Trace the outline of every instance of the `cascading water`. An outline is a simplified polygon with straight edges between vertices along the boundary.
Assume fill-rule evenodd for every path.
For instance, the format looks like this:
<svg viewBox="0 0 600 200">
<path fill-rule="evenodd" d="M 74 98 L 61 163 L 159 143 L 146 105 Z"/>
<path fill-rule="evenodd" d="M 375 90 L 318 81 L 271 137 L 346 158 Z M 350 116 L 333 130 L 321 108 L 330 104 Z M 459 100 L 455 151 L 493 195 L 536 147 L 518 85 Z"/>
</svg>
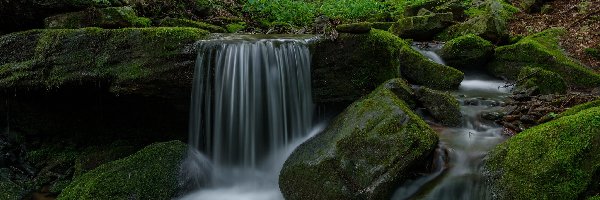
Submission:
<svg viewBox="0 0 600 200">
<path fill-rule="evenodd" d="M 461 84 L 459 90 L 453 93 L 460 99 L 463 118 L 463 123 L 461 127 L 444 128 L 439 131 L 440 141 L 436 167 L 444 160 L 446 161 L 445 167 L 437 167 L 435 172 L 415 180 L 409 181 L 396 190 L 392 200 L 416 199 L 455 200 L 470 200 L 491 199 L 492 195 L 484 180 L 481 164 L 485 155 L 494 147 L 506 139 L 501 133 L 501 127 L 492 122 L 481 119 L 481 112 L 496 110 L 499 103 L 508 93 L 509 89 L 502 87 L 504 83 L 489 76 L 467 72 L 464 80 Z M 436 46 L 429 49 L 418 48 L 422 54 L 435 61 L 443 62 L 435 52 Z"/>
<path fill-rule="evenodd" d="M 184 197 L 182 199 L 282 199 L 277 184 L 277 176 L 284 161 L 294 148 L 309 135 L 313 126 L 313 107 L 311 89 L 310 54 L 307 43 L 311 40 L 306 37 L 298 39 L 260 39 L 247 36 L 237 36 L 233 38 L 222 38 L 218 40 L 202 41 L 199 45 L 200 49 L 196 66 L 190 121 L 189 145 L 207 154 L 212 163 L 211 183 L 204 189 Z M 210 167 L 189 167 L 193 169 L 207 169 Z M 187 162 L 191 166 L 200 166 L 192 162 Z"/>
</svg>

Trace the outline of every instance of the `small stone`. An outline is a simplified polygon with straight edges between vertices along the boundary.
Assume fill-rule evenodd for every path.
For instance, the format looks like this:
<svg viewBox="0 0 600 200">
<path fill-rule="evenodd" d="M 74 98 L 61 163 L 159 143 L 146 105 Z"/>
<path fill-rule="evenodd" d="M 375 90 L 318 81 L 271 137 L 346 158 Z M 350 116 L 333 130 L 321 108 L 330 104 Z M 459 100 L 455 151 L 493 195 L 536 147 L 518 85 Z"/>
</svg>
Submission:
<svg viewBox="0 0 600 200">
<path fill-rule="evenodd" d="M 524 122 L 522 123 L 532 124 L 536 123 L 537 120 L 535 116 L 531 115 L 523 115 L 520 117 L 520 121 Z"/>
</svg>

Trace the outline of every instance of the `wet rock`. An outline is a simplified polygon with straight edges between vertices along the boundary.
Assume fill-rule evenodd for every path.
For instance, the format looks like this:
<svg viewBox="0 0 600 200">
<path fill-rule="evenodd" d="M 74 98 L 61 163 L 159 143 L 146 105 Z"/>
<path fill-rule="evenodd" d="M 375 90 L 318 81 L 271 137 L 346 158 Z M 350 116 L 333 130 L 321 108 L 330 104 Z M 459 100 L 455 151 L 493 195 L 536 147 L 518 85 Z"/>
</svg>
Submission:
<svg viewBox="0 0 600 200">
<path fill-rule="evenodd" d="M 518 119 L 522 122 L 525 123 L 532 124 L 536 123 L 537 119 L 535 116 L 531 115 L 523 115 Z"/>
<path fill-rule="evenodd" d="M 439 32 L 450 25 L 453 21 L 453 13 L 433 13 L 433 14 L 417 16 L 407 17 L 402 18 L 390 28 L 390 31 L 402 38 L 408 38 L 420 40 L 427 40 L 432 38 Z"/>
<path fill-rule="evenodd" d="M 457 126 L 461 124 L 462 120 L 462 115 L 460 111 L 460 107 L 459 103 L 457 99 L 447 92 L 436 91 L 425 87 L 420 87 L 415 93 L 419 101 L 436 120 L 447 126 Z"/>
<path fill-rule="evenodd" d="M 479 105 L 479 100 L 477 99 L 467 99 L 463 101 L 464 105 L 475 106 Z"/>
<path fill-rule="evenodd" d="M 507 115 L 503 117 L 503 120 L 508 122 L 512 122 L 517 120 L 521 118 L 517 115 Z"/>
<path fill-rule="evenodd" d="M 416 115 L 390 90 L 382 86 L 364 98 L 352 104 L 329 125 L 325 130 L 299 146 L 287 159 L 279 176 L 279 185 L 285 199 L 386 199 L 390 198 L 398 184 L 407 179 L 413 171 L 423 165 L 428 157 L 435 149 L 438 140 L 436 134 L 421 118 Z M 398 79 L 390 80 L 402 85 Z"/>
<path fill-rule="evenodd" d="M 481 116 L 483 117 L 481 118 L 488 120 L 493 121 L 501 119 L 504 117 L 504 113 L 492 111 L 493 112 L 482 112 Z"/>
</svg>

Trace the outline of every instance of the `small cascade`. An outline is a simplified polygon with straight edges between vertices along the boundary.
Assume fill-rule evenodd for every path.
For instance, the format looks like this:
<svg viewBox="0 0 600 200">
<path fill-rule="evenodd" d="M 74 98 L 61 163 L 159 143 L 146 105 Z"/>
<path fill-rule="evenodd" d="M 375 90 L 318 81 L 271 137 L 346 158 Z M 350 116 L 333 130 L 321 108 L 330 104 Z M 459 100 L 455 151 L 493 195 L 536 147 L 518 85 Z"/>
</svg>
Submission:
<svg viewBox="0 0 600 200">
<path fill-rule="evenodd" d="M 196 68 L 189 135 L 191 146 L 198 148 L 207 153 L 216 166 L 230 166 L 255 167 L 270 151 L 283 148 L 292 141 L 305 135 L 311 127 L 313 106 L 311 93 L 310 64 L 310 54 L 305 40 L 274 39 L 249 40 L 245 39 L 229 39 L 221 40 L 205 41 L 201 43 Z"/>
<path fill-rule="evenodd" d="M 482 119 L 481 114 L 486 111 L 492 111 L 497 110 L 500 103 L 508 94 L 510 88 L 504 88 L 504 82 L 482 74 L 466 72 L 465 80 L 461 84 L 458 91 L 453 92 L 461 104 L 461 112 L 463 116 L 462 126 L 441 128 L 438 132 L 440 141 L 436 154 L 435 167 L 443 160 L 446 164 L 442 167 L 436 167 L 432 173 L 417 179 L 407 181 L 397 190 L 392 198 L 394 200 L 416 199 L 455 200 L 469 200 L 492 199 L 492 194 L 484 180 L 481 165 L 485 156 L 494 147 L 506 139 L 501 133 L 501 127 L 493 122 Z M 435 46 L 424 49 L 419 46 L 412 46 L 424 55 L 434 61 L 440 58 L 435 53 Z M 444 62 L 440 59 L 439 64 Z"/>
<path fill-rule="evenodd" d="M 321 130 L 323 125 L 313 126 L 313 114 L 314 106 L 312 102 L 309 43 L 313 37 L 302 36 L 298 38 L 283 39 L 279 38 L 257 38 L 260 36 L 232 36 L 215 40 L 200 41 L 195 73 L 190 118 L 189 142 L 191 147 L 200 150 L 203 154 L 191 151 L 183 165 L 181 181 L 183 185 L 202 189 L 188 194 L 180 199 L 282 199 L 277 182 L 278 174 L 285 160 L 296 146 Z M 196 171 L 210 171 L 210 174 Z"/>
</svg>

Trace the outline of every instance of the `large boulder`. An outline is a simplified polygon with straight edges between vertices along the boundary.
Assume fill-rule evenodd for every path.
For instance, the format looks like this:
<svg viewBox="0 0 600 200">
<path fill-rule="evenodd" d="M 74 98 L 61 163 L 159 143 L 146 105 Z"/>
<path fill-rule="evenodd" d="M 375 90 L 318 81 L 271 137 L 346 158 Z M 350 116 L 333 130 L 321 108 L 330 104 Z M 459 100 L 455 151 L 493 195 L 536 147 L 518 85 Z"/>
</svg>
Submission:
<svg viewBox="0 0 600 200">
<path fill-rule="evenodd" d="M 180 165 L 184 157 L 187 150 L 187 145 L 179 141 L 170 141 L 172 142 L 156 143 L 148 146 L 133 155 L 100 166 L 78 177 L 69 185 L 63 191 L 58 198 L 62 200 L 71 199 L 170 199 L 175 196 L 179 188 L 177 178 L 180 171 Z"/>
<path fill-rule="evenodd" d="M 491 60 L 494 52 L 494 47 L 489 41 L 485 40 L 480 37 L 473 34 L 469 34 L 451 40 L 446 43 L 441 50 L 440 55 L 443 58 L 447 65 L 460 69 L 479 68 L 484 68 L 487 63 Z"/>
<path fill-rule="evenodd" d="M 106 83 L 110 86 L 111 91 L 119 93 L 140 93 L 160 95 L 168 95 L 174 92 L 179 88 L 189 88 L 193 75 L 195 58 L 194 43 L 198 40 L 203 38 L 209 33 L 200 29 L 190 28 L 166 28 L 116 29 L 85 28 L 83 29 L 57 29 L 35 30 L 10 34 L 0 37 L 0 90 L 13 91 L 19 91 L 37 89 L 51 89 L 75 85 Z"/>
<path fill-rule="evenodd" d="M 542 5 L 551 0 L 511 0 L 511 3 L 519 8 L 524 11 L 529 13 L 533 12 L 537 12 L 541 10 Z"/>
<path fill-rule="evenodd" d="M 431 13 L 427 14 L 418 16 L 406 17 L 399 19 L 398 22 L 391 26 L 390 31 L 402 38 L 408 38 L 420 40 L 428 40 L 434 37 L 438 33 L 443 30 L 447 27 L 452 24 L 453 20 L 453 13 Z"/>
<path fill-rule="evenodd" d="M 495 58 L 487 67 L 490 72 L 495 75 L 510 80 L 517 80 L 519 74 L 522 68 L 527 67 L 538 67 L 558 74 L 565 79 L 569 86 L 586 88 L 589 87 L 596 87 L 600 86 L 600 75 L 592 71 L 573 59 L 564 54 L 559 45 L 559 37 L 565 33 L 564 29 L 557 28 L 553 28 L 529 36 L 522 39 L 518 42 L 512 45 L 502 46 L 495 49 Z"/>
<path fill-rule="evenodd" d="M 322 40 L 314 42 L 311 46 L 312 56 L 312 76 L 313 96 L 315 102 L 351 102 L 370 92 L 380 84 L 392 78 L 403 76 L 413 83 L 439 89 L 456 89 L 465 75 L 457 70 L 431 61 L 412 48 L 409 43 L 386 31 L 373 29 L 367 33 L 363 34 L 340 34 L 336 40 Z"/>
<path fill-rule="evenodd" d="M 553 94 L 557 93 L 562 94 L 567 92 L 567 86 L 563 78 L 559 75 L 555 73 L 541 68 L 536 68 L 526 67 L 521 70 L 518 78 L 517 89 L 523 91 L 532 90 L 536 90 L 540 94 Z"/>
<path fill-rule="evenodd" d="M 500 199 L 582 199 L 591 194 L 597 194 L 600 188 L 600 106 L 577 112 L 577 114 L 563 117 L 529 129 L 510 139 L 493 150 L 488 157 L 485 165 L 493 184 L 495 192 Z"/>
<path fill-rule="evenodd" d="M 140 27 L 147 27 L 151 25 L 150 19 L 142 17 L 138 17 L 135 11 L 132 7 L 127 6 L 125 7 L 112 7 L 96 9 L 88 9 L 84 11 L 61 14 L 49 17 L 44 20 L 46 28 L 51 28 L 74 29 L 88 27 L 115 28 Z"/>
<path fill-rule="evenodd" d="M 508 20 L 519 10 L 501 0 L 486 0 L 479 5 L 472 5 L 471 17 L 467 21 L 451 26 L 446 30 L 442 34 L 438 35 L 438 39 L 445 40 L 449 40 L 463 35 L 474 34 L 483 38 L 497 43 L 502 42 L 507 40 L 509 36 L 507 27 Z"/>
<path fill-rule="evenodd" d="M 447 92 L 443 92 L 430 89 L 425 87 L 420 87 L 415 93 L 418 100 L 421 105 L 425 107 L 427 111 L 431 114 L 433 118 L 440 122 L 442 124 L 448 126 L 459 126 L 462 122 L 462 115 L 460 109 L 460 104 L 457 99 Z"/>
<path fill-rule="evenodd" d="M 413 170 L 421 168 L 427 163 L 427 159 L 436 147 L 438 139 L 434 131 L 418 116 L 411 111 L 404 102 L 395 95 L 390 86 L 402 84 L 401 80 L 394 79 L 395 84 L 385 84 L 364 98 L 352 104 L 329 125 L 325 130 L 299 146 L 286 161 L 280 174 L 279 181 L 280 188 L 285 198 L 290 200 L 301 199 L 389 199 L 398 184 L 412 176 Z"/>
</svg>

